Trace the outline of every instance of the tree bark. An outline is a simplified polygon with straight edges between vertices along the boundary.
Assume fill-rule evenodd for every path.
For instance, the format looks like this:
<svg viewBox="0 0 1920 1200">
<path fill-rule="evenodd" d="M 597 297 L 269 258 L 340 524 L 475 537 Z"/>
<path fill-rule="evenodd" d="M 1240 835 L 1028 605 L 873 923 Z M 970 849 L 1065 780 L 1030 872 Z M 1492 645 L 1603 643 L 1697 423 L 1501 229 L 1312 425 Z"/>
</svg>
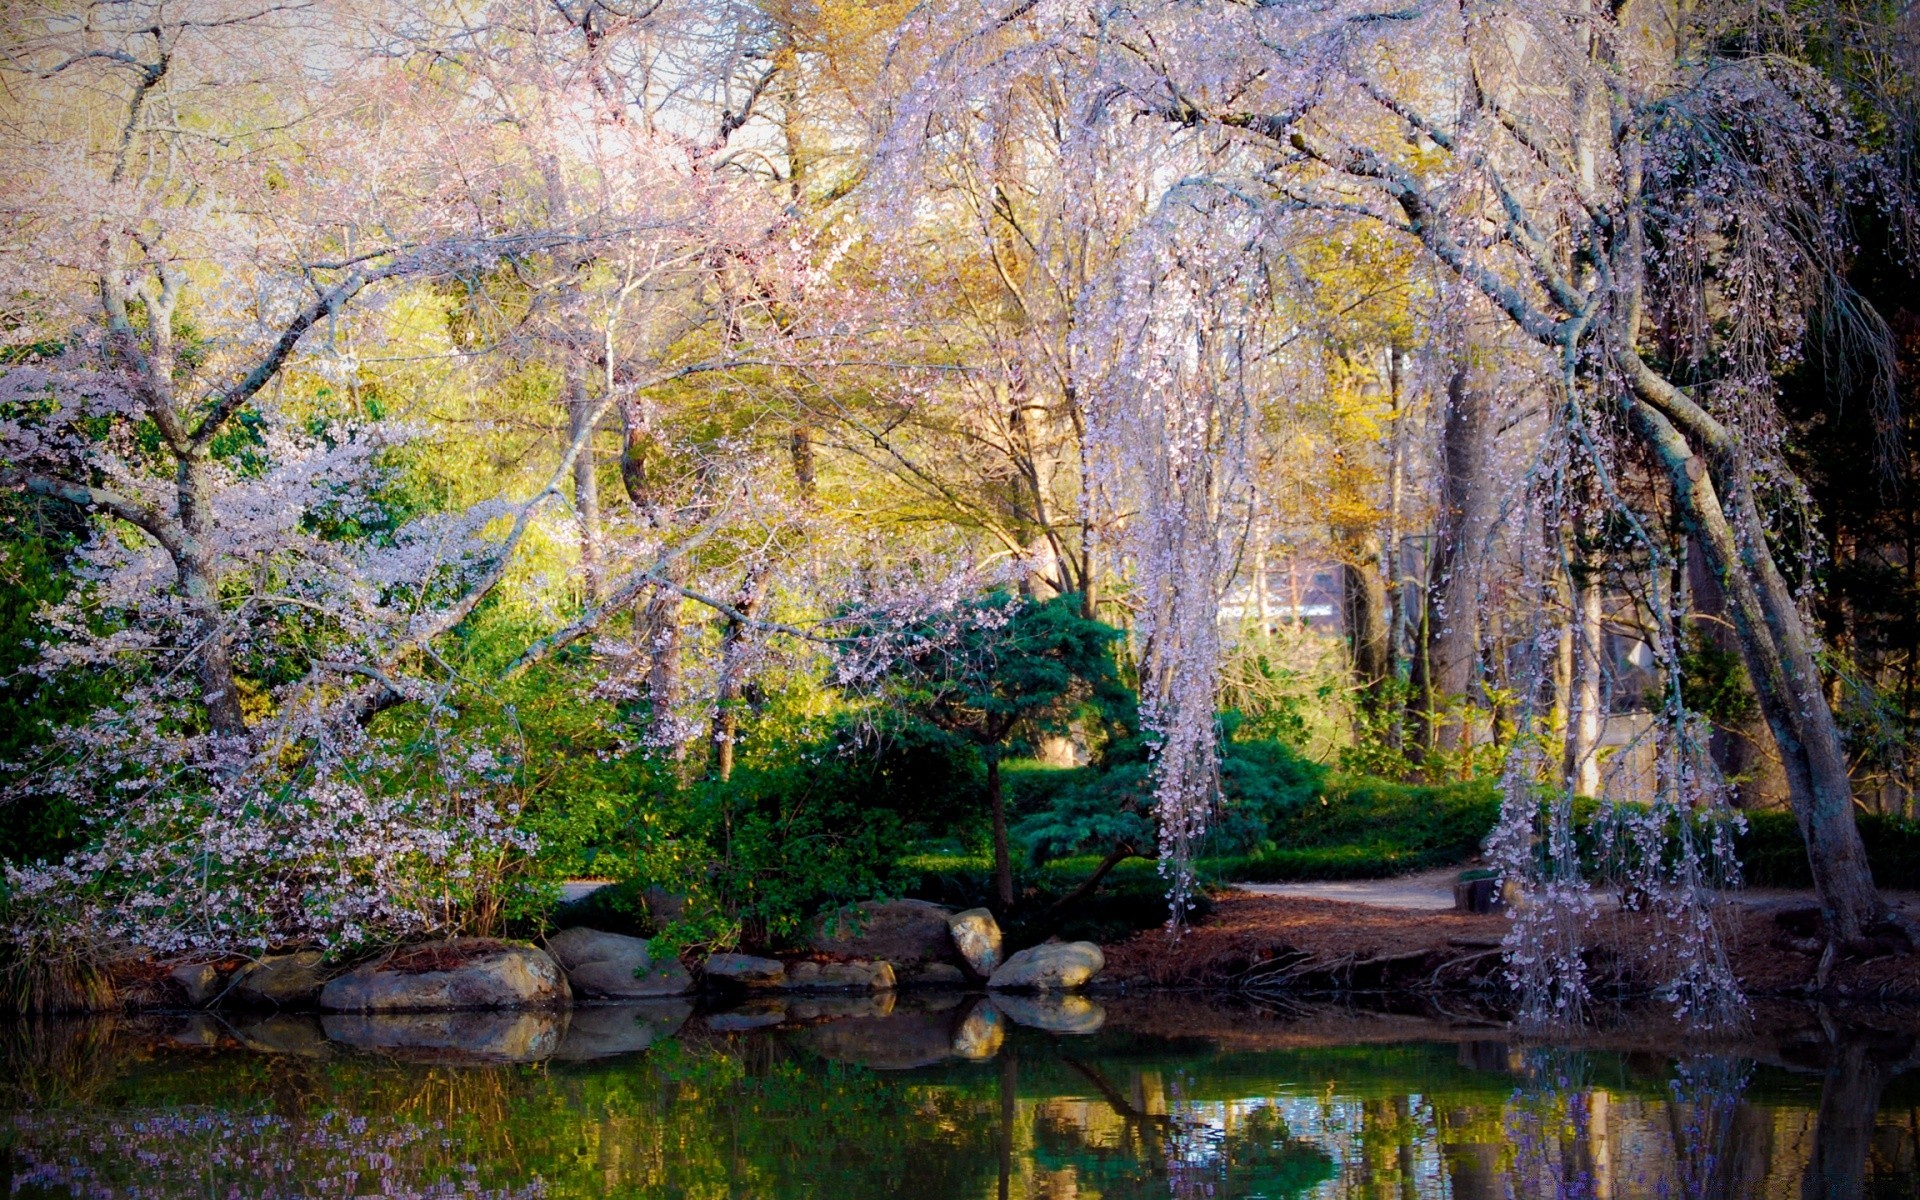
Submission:
<svg viewBox="0 0 1920 1200">
<path fill-rule="evenodd" d="M 680 641 L 679 610 L 682 598 L 678 591 L 656 586 L 637 617 L 636 642 L 647 664 L 641 692 L 650 710 L 649 719 L 655 744 L 670 750 L 670 756 L 677 761 L 682 757 L 683 747 L 673 725 L 674 711 L 678 701 Z"/>
<path fill-rule="evenodd" d="M 996 747 L 988 747 L 986 755 L 988 800 L 991 813 L 994 861 L 994 879 L 995 895 L 1003 914 L 1012 908 L 1014 898 L 1008 830 L 999 757 Z"/>
<path fill-rule="evenodd" d="M 1634 385 L 1643 395 L 1629 409 L 1630 420 L 1666 474 L 1687 531 L 1697 540 L 1705 564 L 1725 594 L 1750 679 L 1785 766 L 1793 809 L 1807 847 L 1818 900 L 1830 935 L 1840 941 L 1856 939 L 1884 912 L 1853 816 L 1851 787 L 1838 731 L 1823 691 L 1799 614 L 1772 564 L 1763 533 L 1752 520 L 1739 538 L 1716 489 L 1717 475 L 1731 474 L 1736 495 L 1743 491 L 1743 470 L 1711 472 L 1666 415 L 1643 396 L 1659 389 L 1642 377 Z"/>
<path fill-rule="evenodd" d="M 742 687 L 740 663 L 749 626 L 743 618 L 750 618 L 762 595 L 762 574 L 757 568 L 750 571 L 734 601 L 734 607 L 739 616 L 728 616 L 722 637 L 720 675 L 712 734 L 715 776 L 722 782 L 730 780 L 734 765 L 736 739 Z"/>
<path fill-rule="evenodd" d="M 1597 755 L 1602 725 L 1602 649 L 1604 636 L 1601 587 L 1594 568 L 1578 545 L 1577 534 L 1569 566 L 1571 668 L 1569 678 L 1563 765 L 1566 784 L 1577 795 L 1598 797 L 1601 781 Z"/>
<path fill-rule="evenodd" d="M 1348 638 L 1350 659 L 1355 680 L 1375 703 L 1393 669 L 1387 610 L 1387 591 L 1381 569 L 1379 537 L 1371 531 L 1348 530 L 1339 539 L 1344 543 L 1342 573 L 1344 619 Z"/>
<path fill-rule="evenodd" d="M 1471 742 L 1471 731 L 1465 715 L 1446 717 L 1441 714 L 1473 696 L 1477 679 L 1481 632 L 1477 598 L 1480 574 L 1479 551 L 1484 547 L 1491 518 L 1486 472 L 1493 423 L 1489 396 L 1469 383 L 1467 368 L 1458 366 L 1449 378 L 1440 449 L 1440 503 L 1422 613 L 1411 670 L 1412 723 L 1415 749 L 1454 750 Z"/>
<path fill-rule="evenodd" d="M 595 407 L 588 395 L 585 376 L 585 363 L 575 354 L 569 354 L 564 369 L 564 384 L 569 442 L 581 441 L 581 448 L 573 464 L 574 500 L 578 524 L 583 578 L 589 604 L 597 604 L 602 596 L 601 550 L 601 524 L 595 447 L 590 433 L 583 441 L 581 436 L 593 419 Z"/>
</svg>

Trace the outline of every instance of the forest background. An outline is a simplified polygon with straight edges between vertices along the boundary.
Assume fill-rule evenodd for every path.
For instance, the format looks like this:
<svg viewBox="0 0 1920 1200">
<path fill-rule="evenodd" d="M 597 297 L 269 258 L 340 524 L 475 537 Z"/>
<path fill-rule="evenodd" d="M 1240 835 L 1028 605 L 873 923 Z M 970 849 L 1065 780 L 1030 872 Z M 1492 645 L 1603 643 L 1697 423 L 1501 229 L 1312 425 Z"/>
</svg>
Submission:
<svg viewBox="0 0 1920 1200">
<path fill-rule="evenodd" d="M 1149 5 L 1144 8 L 601 0 L 298 3 L 144 2 L 6 6 L 0 121 L 9 166 L 0 308 L 0 653 L 7 925 L 15 961 L 95 956 L 127 941 L 172 956 L 317 946 L 346 956 L 406 939 L 537 925 L 570 877 L 614 879 L 602 912 L 682 947 L 777 946 L 823 907 L 886 893 L 990 904 L 1026 932 L 1110 932 L 1192 914 L 1211 878 L 1363 877 L 1489 855 L 1544 894 L 1607 870 L 1639 871 L 1681 922 L 1703 872 L 1815 887 L 1839 939 L 1883 919 L 1871 876 L 1919 869 L 1920 499 L 1910 442 L 1920 346 L 1913 183 L 1917 30 L 1910 5 L 1659 7 Z M 1659 845 L 1699 843 L 1679 875 Z"/>
</svg>

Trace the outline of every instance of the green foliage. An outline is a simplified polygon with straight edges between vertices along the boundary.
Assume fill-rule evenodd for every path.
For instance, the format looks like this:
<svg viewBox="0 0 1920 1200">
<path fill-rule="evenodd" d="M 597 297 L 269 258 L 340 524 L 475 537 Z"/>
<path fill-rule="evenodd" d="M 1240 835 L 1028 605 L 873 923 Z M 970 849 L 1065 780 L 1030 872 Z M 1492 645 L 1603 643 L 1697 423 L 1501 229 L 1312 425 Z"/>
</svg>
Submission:
<svg viewBox="0 0 1920 1200">
<path fill-rule="evenodd" d="M 1398 784 L 1376 779 L 1336 776 L 1329 779 L 1311 801 L 1278 810 L 1267 842 L 1234 859 L 1209 863 L 1214 873 L 1238 879 L 1265 881 L 1382 877 L 1457 863 L 1474 856 L 1499 816 L 1499 797 L 1490 782 L 1473 781 L 1435 786 Z"/>
<path fill-rule="evenodd" d="M 1704 715 L 1720 728 L 1731 729 L 1743 727 L 1758 715 L 1758 705 L 1743 663 L 1737 652 L 1720 647 L 1705 628 L 1695 625 L 1687 630 L 1680 656 L 1681 699 L 1688 710 Z"/>
<path fill-rule="evenodd" d="M 995 592 L 970 603 L 952 635 L 932 626 L 909 634 L 927 647 L 899 658 L 882 683 L 882 695 L 893 707 L 977 747 L 990 758 L 1029 751 L 1040 736 L 1064 733 L 1074 720 L 1093 716 L 1122 721 L 1132 718 L 1132 695 L 1120 684 L 1112 651 L 1120 631 L 1083 615 L 1079 596 L 1067 595 L 1040 602 L 1025 601 L 1006 592 Z"/>
<path fill-rule="evenodd" d="M 1147 853 L 1156 845 L 1150 765 L 1144 743 L 1134 738 L 1112 748 L 1102 769 L 1078 772 L 1058 784 L 1016 824 L 1013 831 L 1036 863 L 1058 856 L 1086 853 L 1100 854 L 1127 843 Z M 1326 772 L 1284 742 L 1274 740 L 1235 740 L 1230 736 L 1242 728 L 1235 714 L 1228 714 L 1221 724 L 1228 737 L 1220 746 L 1221 801 L 1202 852 L 1215 855 L 1244 853 L 1266 843 L 1277 819 L 1303 806 L 1320 788 Z"/>
<path fill-rule="evenodd" d="M 74 721 L 113 695 L 112 680 L 96 673 L 48 678 L 30 670 L 44 634 L 40 609 L 64 598 L 73 583 L 66 567 L 67 555 L 85 533 L 84 519 L 65 506 L 7 492 L 0 501 L 0 621 L 0 764 L 18 764 L 28 770 L 20 793 L 0 807 L 0 858 L 14 862 L 54 859 L 76 847 L 80 833 L 80 815 L 66 799 L 34 792 L 30 773 L 43 748 L 49 726 Z"/>
</svg>

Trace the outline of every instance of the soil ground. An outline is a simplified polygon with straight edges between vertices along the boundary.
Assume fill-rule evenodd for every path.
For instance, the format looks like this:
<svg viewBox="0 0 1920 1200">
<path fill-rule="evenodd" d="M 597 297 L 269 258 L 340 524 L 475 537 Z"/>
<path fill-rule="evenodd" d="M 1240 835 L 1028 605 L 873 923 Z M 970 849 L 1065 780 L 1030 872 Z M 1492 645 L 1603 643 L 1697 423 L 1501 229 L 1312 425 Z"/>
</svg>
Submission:
<svg viewBox="0 0 1920 1200">
<path fill-rule="evenodd" d="M 1164 931 L 1151 929 L 1107 949 L 1107 978 L 1118 984 L 1213 987 L 1312 993 L 1383 990 L 1438 993 L 1500 990 L 1500 942 L 1509 928 L 1509 917 L 1392 905 L 1389 895 L 1367 895 L 1362 903 L 1336 897 L 1335 885 L 1287 885 L 1287 894 L 1231 888 L 1216 895 L 1212 912 L 1171 946 Z M 1730 965 L 1749 995 L 1920 1000 L 1920 952 L 1879 953 L 1883 946 L 1836 954 L 1822 981 L 1819 968 L 1826 948 L 1809 924 L 1810 893 L 1758 891 L 1735 894 L 1715 909 Z M 1629 991 L 1650 989 L 1662 982 L 1664 959 L 1683 939 L 1645 914 L 1621 912 L 1613 896 L 1601 896 L 1585 941 L 1591 974 L 1600 985 Z M 1913 927 L 1920 928 L 1920 895 L 1888 894 Z M 1404 888 L 1414 880 L 1379 881 Z"/>
</svg>

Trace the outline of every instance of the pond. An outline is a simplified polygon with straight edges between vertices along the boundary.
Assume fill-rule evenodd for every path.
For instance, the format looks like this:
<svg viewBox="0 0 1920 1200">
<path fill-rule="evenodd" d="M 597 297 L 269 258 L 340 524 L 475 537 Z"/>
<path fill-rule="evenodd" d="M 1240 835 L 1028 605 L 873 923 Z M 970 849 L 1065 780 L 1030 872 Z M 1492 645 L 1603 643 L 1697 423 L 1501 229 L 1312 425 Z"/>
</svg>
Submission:
<svg viewBox="0 0 1920 1200">
<path fill-rule="evenodd" d="M 1251 1005 L 1179 995 L 1051 1002 L 908 994 L 894 998 L 760 1005 L 701 1014 L 681 1001 L 550 1014 L 471 1014 L 384 1018 L 185 1014 L 18 1024 L 4 1032 L 5 1166 L 12 1195 L 39 1197 L 521 1196 L 1030 1198 L 1557 1197 L 1915 1197 L 1920 1078 L 1913 1013 L 1784 1010 L 1735 1038 L 1689 1038 L 1658 1013 L 1624 1014 L 1573 1039 L 1523 1039 L 1477 1017 Z"/>
</svg>

